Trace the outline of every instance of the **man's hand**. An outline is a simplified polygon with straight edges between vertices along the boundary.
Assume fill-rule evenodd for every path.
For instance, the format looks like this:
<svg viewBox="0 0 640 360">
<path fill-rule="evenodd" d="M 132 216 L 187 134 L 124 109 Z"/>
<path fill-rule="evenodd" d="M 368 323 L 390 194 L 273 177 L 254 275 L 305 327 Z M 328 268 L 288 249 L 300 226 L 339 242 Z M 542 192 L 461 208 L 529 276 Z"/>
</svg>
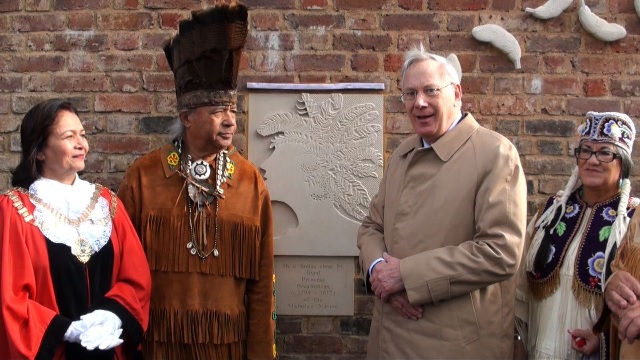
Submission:
<svg viewBox="0 0 640 360">
<path fill-rule="evenodd" d="M 636 304 L 637 300 L 640 295 L 640 281 L 634 277 L 629 273 L 625 271 L 616 271 L 610 278 L 607 283 L 604 294 L 607 305 L 615 315 L 619 316 L 628 306 Z"/>
<path fill-rule="evenodd" d="M 618 335 L 620 340 L 622 341 L 626 340 L 630 345 L 640 334 L 640 303 L 635 303 L 637 304 L 630 305 L 624 310 L 621 312 L 619 321 L 618 326 Z"/>
<path fill-rule="evenodd" d="M 400 291 L 402 292 L 395 293 L 389 296 L 388 303 L 401 315 L 406 319 L 417 320 L 421 318 L 423 313 L 423 309 L 422 306 L 415 306 L 410 303 L 406 291 Z"/>
<path fill-rule="evenodd" d="M 384 251 L 383 256 L 384 261 L 380 262 L 374 266 L 370 279 L 372 289 L 376 295 L 386 302 L 391 294 L 404 290 L 404 286 L 400 271 L 400 259 L 391 256 Z"/>
</svg>

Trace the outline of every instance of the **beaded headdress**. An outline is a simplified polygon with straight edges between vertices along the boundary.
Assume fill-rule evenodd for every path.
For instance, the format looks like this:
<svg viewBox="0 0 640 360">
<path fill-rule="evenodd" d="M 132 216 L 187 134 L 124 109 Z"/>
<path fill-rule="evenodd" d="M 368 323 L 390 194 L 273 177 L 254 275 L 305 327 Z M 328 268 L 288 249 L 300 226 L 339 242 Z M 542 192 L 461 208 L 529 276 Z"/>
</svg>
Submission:
<svg viewBox="0 0 640 360">
<path fill-rule="evenodd" d="M 631 154 L 635 137 L 635 127 L 633 122 L 630 117 L 625 114 L 614 112 L 605 112 L 601 113 L 595 112 L 588 112 L 583 123 L 578 128 L 578 132 L 581 137 L 580 142 L 587 140 L 595 142 L 605 142 L 614 144 L 626 151 L 629 156 Z"/>
</svg>

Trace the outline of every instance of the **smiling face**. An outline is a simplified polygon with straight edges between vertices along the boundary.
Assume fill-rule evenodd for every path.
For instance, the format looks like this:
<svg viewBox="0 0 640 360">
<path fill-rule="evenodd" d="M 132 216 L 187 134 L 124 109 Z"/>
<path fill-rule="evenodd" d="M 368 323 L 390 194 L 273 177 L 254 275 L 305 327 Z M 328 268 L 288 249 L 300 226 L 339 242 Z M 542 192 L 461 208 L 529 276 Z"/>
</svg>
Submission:
<svg viewBox="0 0 640 360">
<path fill-rule="evenodd" d="M 461 100 L 462 92 L 459 84 L 446 85 L 453 82 L 448 76 L 443 65 L 434 60 L 429 59 L 416 62 L 407 69 L 403 83 L 403 93 L 414 91 L 418 92 L 414 100 L 404 102 L 405 108 L 410 119 L 415 132 L 429 143 L 432 144 L 448 131 L 450 127 L 461 115 Z M 431 88 L 442 88 L 435 96 L 427 96 L 422 89 Z"/>
<path fill-rule="evenodd" d="M 595 154 L 586 160 L 580 159 L 577 160 L 579 172 L 579 176 L 585 188 L 590 190 L 607 193 L 614 193 L 618 191 L 621 174 L 621 161 L 618 157 L 608 163 L 597 160 Z M 615 145 L 608 143 L 601 143 L 589 141 L 583 141 L 579 146 L 594 151 L 608 151 L 617 153 L 618 149 Z"/>
<path fill-rule="evenodd" d="M 67 184 L 73 184 L 77 173 L 85 168 L 85 158 L 89 148 L 84 129 L 77 115 L 65 110 L 61 110 L 58 114 L 45 143 L 41 151 L 37 153 L 36 158 L 41 164 L 40 168 L 41 176 Z"/>
<path fill-rule="evenodd" d="M 237 108 L 234 104 L 233 106 L 204 106 L 196 108 L 192 111 L 181 114 L 181 119 L 185 129 L 185 137 L 190 149 L 199 154 L 214 154 L 228 148 L 232 143 L 233 136 L 236 130 L 236 116 Z"/>
</svg>

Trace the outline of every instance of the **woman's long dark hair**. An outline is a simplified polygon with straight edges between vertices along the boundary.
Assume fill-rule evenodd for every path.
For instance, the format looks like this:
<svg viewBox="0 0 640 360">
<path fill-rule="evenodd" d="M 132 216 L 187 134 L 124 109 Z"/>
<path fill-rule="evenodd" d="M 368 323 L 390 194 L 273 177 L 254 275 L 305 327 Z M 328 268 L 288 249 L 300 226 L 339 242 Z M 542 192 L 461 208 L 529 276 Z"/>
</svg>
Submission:
<svg viewBox="0 0 640 360">
<path fill-rule="evenodd" d="M 41 163 L 36 159 L 37 154 L 45 147 L 53 125 L 54 125 L 60 111 L 68 111 L 77 115 L 77 110 L 71 103 L 60 99 L 50 99 L 35 105 L 26 113 L 22 121 L 20 131 L 21 149 L 22 147 L 21 160 L 15 169 L 11 172 L 12 176 L 11 182 L 12 186 L 17 187 L 28 188 L 35 181 L 40 178 L 41 168 Z"/>
</svg>

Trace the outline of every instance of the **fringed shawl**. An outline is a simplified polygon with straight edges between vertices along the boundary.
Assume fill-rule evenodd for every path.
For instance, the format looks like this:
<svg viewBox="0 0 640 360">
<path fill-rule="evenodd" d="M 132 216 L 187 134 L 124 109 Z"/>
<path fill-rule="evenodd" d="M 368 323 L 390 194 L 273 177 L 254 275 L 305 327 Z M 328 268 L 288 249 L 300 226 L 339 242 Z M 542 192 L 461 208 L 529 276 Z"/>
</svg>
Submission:
<svg viewBox="0 0 640 360">
<path fill-rule="evenodd" d="M 585 308 L 595 307 L 599 312 L 602 306 L 601 278 L 605 263 L 604 254 L 611 227 L 615 219 L 616 211 L 620 199 L 618 195 L 604 202 L 594 205 L 588 219 L 584 218 L 587 205 L 579 198 L 577 189 L 571 195 L 568 200 L 565 212 L 552 233 L 547 231 L 543 241 L 551 241 L 552 245 L 546 264 L 541 268 L 527 274 L 528 280 L 533 298 L 538 301 L 548 297 L 558 288 L 560 279 L 560 270 L 569 245 L 573 241 L 579 241 L 580 245 L 574 265 L 574 279 L 572 285 L 572 290 L 578 302 Z M 554 198 L 550 198 L 545 207 L 545 211 L 552 203 Z M 632 216 L 634 208 L 627 213 Z M 537 229 L 537 231 L 545 231 L 545 229 Z M 574 239 L 580 233 L 580 238 Z"/>
</svg>

